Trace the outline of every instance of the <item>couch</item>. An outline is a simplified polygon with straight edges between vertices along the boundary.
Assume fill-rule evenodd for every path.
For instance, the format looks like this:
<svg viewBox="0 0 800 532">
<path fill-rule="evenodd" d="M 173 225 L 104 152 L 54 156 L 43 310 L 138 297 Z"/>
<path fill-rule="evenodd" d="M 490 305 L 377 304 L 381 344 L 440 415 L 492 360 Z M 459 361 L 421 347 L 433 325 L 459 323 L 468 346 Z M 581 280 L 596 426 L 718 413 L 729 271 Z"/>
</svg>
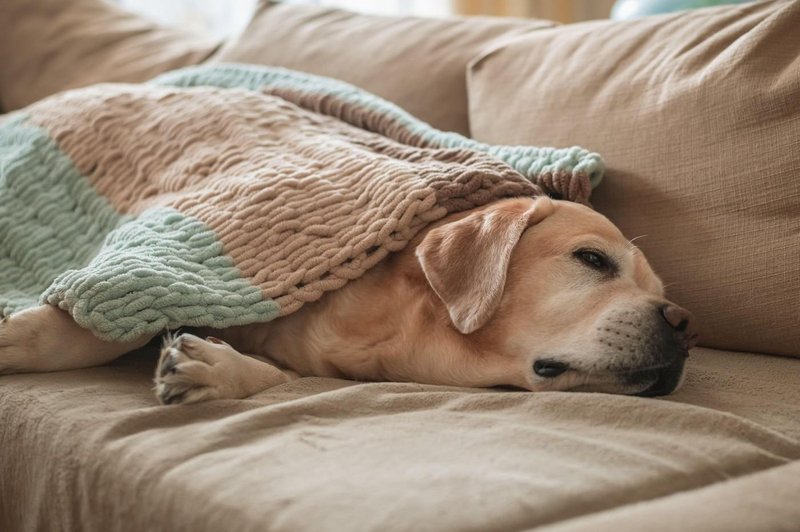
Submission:
<svg viewBox="0 0 800 532">
<path fill-rule="evenodd" d="M 497 530 L 800 531 L 800 180 L 796 179 L 800 147 L 800 4 L 787 0 L 711 8 L 621 22 L 601 21 L 562 26 L 548 21 L 477 18 L 443 20 L 368 16 L 330 8 L 262 2 L 245 32 L 228 43 L 154 25 L 98 0 L 5 0 L 0 9 L 0 108 L 8 112 L 55 92 L 102 81 L 139 82 L 172 68 L 205 62 L 240 62 L 277 65 L 343 79 L 399 104 L 435 126 L 489 142 L 563 146 L 577 144 L 603 154 L 609 169 L 591 201 L 646 252 L 673 300 L 693 311 L 701 324 L 701 341 L 688 360 L 686 383 L 671 396 L 656 399 L 597 394 L 464 389 L 403 383 L 361 383 L 305 377 L 248 398 L 177 407 L 157 405 L 151 389 L 156 354 L 152 346 L 102 367 L 67 372 L 0 377 L 0 531 Z"/>
</svg>

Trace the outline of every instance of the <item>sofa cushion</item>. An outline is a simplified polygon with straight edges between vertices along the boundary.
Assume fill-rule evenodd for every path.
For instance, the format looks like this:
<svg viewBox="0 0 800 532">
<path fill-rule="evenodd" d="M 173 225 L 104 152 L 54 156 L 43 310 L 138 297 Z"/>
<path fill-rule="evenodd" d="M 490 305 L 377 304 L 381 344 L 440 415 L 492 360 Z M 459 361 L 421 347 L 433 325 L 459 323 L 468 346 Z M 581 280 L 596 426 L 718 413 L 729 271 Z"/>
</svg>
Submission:
<svg viewBox="0 0 800 532">
<path fill-rule="evenodd" d="M 800 302 L 800 68 L 800 2 L 780 1 L 691 11 L 624 22 L 601 21 L 541 30 L 485 53 L 471 65 L 469 73 L 470 120 L 475 138 L 492 143 L 547 145 L 578 144 L 603 155 L 608 167 L 606 178 L 593 195 L 594 206 L 620 226 L 641 247 L 664 279 L 671 297 L 694 312 L 700 321 L 702 346 L 800 356 L 800 329 L 797 315 Z"/>
<path fill-rule="evenodd" d="M 179 30 L 160 27 L 102 0 L 3 0 L 0 4 L 0 89 L 0 108 L 7 111 L 19 108 L 56 92 L 100 82 L 140 82 L 151 78 L 165 71 L 202 62 L 219 46 L 215 40 Z"/>
<path fill-rule="evenodd" d="M 468 134 L 466 83 L 466 66 L 468 61 L 499 36 L 553 26 L 550 21 L 482 18 L 478 17 L 446 20 L 403 17 L 369 16 L 331 8 L 305 5 L 284 5 L 262 1 L 252 21 L 239 40 L 226 45 L 214 59 L 220 61 L 275 65 L 341 79 L 366 89 L 399 105 L 437 128 Z"/>
<path fill-rule="evenodd" d="M 0 453 L 0 530 L 190 530 L 196 532 L 227 530 L 521 530 L 553 523 L 609 521 L 619 526 L 584 530 L 780 530 L 773 522 L 800 523 L 796 486 L 800 451 L 799 359 L 697 350 L 687 361 L 688 380 L 677 393 L 663 400 L 602 394 L 551 392 L 537 393 L 453 388 L 405 383 L 365 383 L 319 378 L 303 378 L 242 400 L 224 400 L 185 406 L 158 406 L 151 389 L 156 354 L 138 353 L 107 366 L 71 372 L 0 376 Z M 707 527 L 714 509 L 725 514 L 721 527 Z M 714 505 L 696 513 L 699 501 Z"/>
</svg>

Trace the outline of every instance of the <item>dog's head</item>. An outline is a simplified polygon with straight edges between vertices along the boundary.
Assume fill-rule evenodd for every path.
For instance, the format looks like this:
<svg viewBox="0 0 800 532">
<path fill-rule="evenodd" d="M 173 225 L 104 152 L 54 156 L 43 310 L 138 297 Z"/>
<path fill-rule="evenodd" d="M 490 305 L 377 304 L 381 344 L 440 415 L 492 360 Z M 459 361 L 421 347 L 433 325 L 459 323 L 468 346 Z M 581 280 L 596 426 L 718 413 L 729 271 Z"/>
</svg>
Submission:
<svg viewBox="0 0 800 532">
<path fill-rule="evenodd" d="M 640 251 L 606 218 L 586 207 L 573 203 L 540 198 L 508 200 L 496 203 L 429 231 L 415 251 L 426 279 L 447 310 L 453 326 L 475 347 L 476 356 L 481 356 L 497 384 L 508 384 L 531 390 L 578 390 L 661 396 L 672 392 L 682 381 L 684 362 L 697 337 L 691 314 L 665 299 L 663 286 Z"/>
</svg>

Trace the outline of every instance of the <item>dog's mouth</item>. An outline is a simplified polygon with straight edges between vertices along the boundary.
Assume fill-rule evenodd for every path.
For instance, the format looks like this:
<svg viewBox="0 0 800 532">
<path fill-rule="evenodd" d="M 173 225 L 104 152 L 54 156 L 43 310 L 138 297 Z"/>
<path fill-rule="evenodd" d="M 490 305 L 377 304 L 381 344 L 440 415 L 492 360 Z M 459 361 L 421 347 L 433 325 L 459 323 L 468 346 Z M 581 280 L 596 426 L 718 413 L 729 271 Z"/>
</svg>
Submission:
<svg viewBox="0 0 800 532">
<path fill-rule="evenodd" d="M 668 395 L 674 391 L 680 383 L 683 373 L 684 361 L 684 357 L 680 357 L 674 362 L 667 366 L 636 371 L 626 375 L 626 384 L 633 386 L 642 386 L 641 390 L 632 394 L 643 397 L 652 397 Z"/>
<path fill-rule="evenodd" d="M 540 391 L 569 390 L 579 392 L 597 392 L 630 395 L 644 397 L 654 397 L 667 395 L 675 391 L 681 384 L 684 372 L 684 363 L 689 353 L 679 352 L 670 361 L 643 366 L 588 371 L 579 367 L 574 367 L 553 357 L 546 357 L 535 360 L 533 370 L 538 379 L 534 386 L 524 389 Z"/>
</svg>

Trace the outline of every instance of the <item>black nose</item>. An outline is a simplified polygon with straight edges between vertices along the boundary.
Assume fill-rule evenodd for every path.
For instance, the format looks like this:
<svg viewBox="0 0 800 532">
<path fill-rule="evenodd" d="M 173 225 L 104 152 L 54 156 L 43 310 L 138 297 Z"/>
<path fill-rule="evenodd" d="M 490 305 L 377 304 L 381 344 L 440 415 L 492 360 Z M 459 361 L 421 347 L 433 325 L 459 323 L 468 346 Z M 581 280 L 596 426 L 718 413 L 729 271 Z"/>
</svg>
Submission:
<svg viewBox="0 0 800 532">
<path fill-rule="evenodd" d="M 694 318 L 690 312 L 682 307 L 671 303 L 667 303 L 659 308 L 661 315 L 671 329 L 678 334 L 685 349 L 690 349 L 696 345 L 698 338 L 698 334 L 696 330 Z"/>
<path fill-rule="evenodd" d="M 568 364 L 548 359 L 535 360 L 533 367 L 534 371 L 538 376 L 546 378 L 553 378 L 565 372 L 569 368 Z"/>
</svg>

